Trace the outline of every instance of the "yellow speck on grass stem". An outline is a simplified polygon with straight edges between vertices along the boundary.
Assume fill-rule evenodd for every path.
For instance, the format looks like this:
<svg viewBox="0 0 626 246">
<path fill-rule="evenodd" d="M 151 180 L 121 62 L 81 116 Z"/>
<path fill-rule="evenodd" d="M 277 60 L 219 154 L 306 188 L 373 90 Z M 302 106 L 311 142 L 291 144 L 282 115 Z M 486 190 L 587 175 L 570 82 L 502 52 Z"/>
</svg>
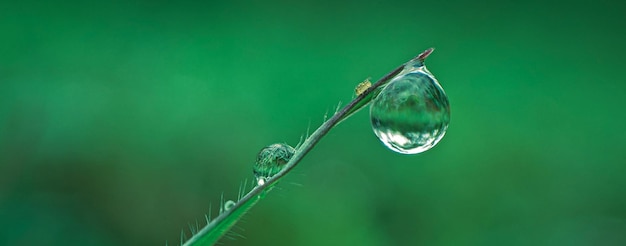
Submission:
<svg viewBox="0 0 626 246">
<path fill-rule="evenodd" d="M 362 94 L 364 92 L 369 88 L 373 85 L 372 84 L 369 79 L 369 77 L 362 82 L 357 85 L 355 89 L 355 93 L 357 97 L 358 96 Z"/>
</svg>

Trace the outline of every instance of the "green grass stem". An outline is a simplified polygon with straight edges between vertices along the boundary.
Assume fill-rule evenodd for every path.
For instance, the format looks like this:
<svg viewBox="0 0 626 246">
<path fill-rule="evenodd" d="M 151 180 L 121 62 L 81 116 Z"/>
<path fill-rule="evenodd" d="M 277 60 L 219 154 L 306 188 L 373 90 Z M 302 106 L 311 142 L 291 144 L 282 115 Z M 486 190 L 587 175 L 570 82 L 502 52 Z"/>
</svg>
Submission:
<svg viewBox="0 0 626 246">
<path fill-rule="evenodd" d="M 346 119 L 368 104 L 393 77 L 403 70 L 404 64 L 398 67 L 380 79 L 364 92 L 359 95 L 346 106 L 334 114 L 331 118 L 326 121 L 309 136 L 305 139 L 303 143 L 297 147 L 294 155 L 280 172 L 268 179 L 263 183 L 257 185 L 231 207 L 222 211 L 218 216 L 209 222 L 203 228 L 199 230 L 182 245 L 187 246 L 213 245 L 232 228 L 239 219 L 262 198 L 270 191 L 273 186 L 296 166 L 313 147 L 335 126 L 342 121 Z M 411 60 L 412 61 L 416 59 L 422 61 L 434 50 L 430 48 L 420 54 Z"/>
</svg>

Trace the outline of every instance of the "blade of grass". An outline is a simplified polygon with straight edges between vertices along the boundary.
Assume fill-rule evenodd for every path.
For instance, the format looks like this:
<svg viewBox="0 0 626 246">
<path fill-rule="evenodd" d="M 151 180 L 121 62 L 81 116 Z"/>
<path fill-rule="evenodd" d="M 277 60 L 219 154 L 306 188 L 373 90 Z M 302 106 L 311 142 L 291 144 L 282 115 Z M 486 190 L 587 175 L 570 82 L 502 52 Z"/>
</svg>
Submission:
<svg viewBox="0 0 626 246">
<path fill-rule="evenodd" d="M 346 119 L 368 104 L 392 78 L 403 70 L 404 63 L 380 79 L 369 88 L 354 99 L 346 106 L 336 113 L 327 121 L 326 121 L 309 136 L 304 141 L 296 150 L 295 154 L 291 158 L 282 170 L 264 182 L 260 183 L 251 190 L 233 206 L 229 209 L 225 210 L 183 244 L 185 246 L 213 245 L 223 236 L 227 233 L 234 224 L 252 207 L 271 190 L 274 185 L 297 165 L 304 157 L 332 128 L 342 121 Z M 432 52 L 434 48 L 429 48 L 411 60 L 419 60 L 423 62 Z"/>
</svg>

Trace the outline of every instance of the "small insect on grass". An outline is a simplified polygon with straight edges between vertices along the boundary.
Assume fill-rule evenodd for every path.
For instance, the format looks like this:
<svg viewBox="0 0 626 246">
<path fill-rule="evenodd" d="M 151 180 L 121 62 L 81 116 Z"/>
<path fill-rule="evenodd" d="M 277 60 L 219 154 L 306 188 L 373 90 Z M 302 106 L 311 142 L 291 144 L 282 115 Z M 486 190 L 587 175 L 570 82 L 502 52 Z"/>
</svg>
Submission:
<svg viewBox="0 0 626 246">
<path fill-rule="evenodd" d="M 368 77 L 367 79 L 357 85 L 355 89 L 355 93 L 357 97 L 358 96 L 362 94 L 364 92 L 369 88 L 373 85 L 372 84 Z"/>
</svg>

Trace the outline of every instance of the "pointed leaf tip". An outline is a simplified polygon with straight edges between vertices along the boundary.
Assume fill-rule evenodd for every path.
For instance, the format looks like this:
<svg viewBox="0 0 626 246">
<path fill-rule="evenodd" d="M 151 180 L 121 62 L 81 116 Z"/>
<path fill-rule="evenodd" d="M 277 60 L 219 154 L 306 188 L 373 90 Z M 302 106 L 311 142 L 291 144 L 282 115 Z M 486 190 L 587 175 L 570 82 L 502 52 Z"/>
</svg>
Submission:
<svg viewBox="0 0 626 246">
<path fill-rule="evenodd" d="M 422 62 L 434 51 L 434 47 L 433 49 L 432 47 L 428 49 L 423 52 L 417 56 L 417 59 Z"/>
</svg>

